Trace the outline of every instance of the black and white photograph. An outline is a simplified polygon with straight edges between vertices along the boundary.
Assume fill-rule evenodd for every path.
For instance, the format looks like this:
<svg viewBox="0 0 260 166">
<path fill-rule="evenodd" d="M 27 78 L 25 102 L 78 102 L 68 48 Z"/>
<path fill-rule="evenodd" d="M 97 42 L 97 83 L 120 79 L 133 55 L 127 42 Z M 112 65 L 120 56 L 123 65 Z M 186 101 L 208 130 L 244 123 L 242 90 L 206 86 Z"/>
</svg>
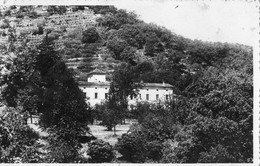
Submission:
<svg viewBox="0 0 260 166">
<path fill-rule="evenodd" d="M 259 4 L 255 1 L 221 1 L 200 0 L 194 1 L 169 0 L 79 1 L 75 2 L 67 0 L 61 1 L 6 0 L 0 3 L 0 147 L 0 163 L 84 163 L 89 164 L 108 163 L 117 165 L 131 163 L 160 164 L 233 163 L 259 164 L 259 115 L 259 108 L 255 108 L 256 99 L 253 75 L 255 71 L 256 50 L 259 25 Z"/>
</svg>

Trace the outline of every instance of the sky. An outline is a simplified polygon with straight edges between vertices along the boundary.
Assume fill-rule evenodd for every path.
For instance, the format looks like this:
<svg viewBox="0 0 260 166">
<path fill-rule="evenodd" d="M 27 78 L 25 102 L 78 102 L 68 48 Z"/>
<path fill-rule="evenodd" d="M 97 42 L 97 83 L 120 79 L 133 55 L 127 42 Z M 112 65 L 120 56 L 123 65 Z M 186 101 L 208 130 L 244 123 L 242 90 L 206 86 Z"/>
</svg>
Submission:
<svg viewBox="0 0 260 166">
<path fill-rule="evenodd" d="M 191 39 L 196 39 L 206 41 L 220 42 L 237 43 L 253 46 L 257 40 L 257 28 L 258 14 L 256 4 L 257 3 L 244 1 L 195 1 L 170 1 L 165 0 L 155 1 L 149 1 L 142 0 L 126 3 L 116 3 L 115 6 L 120 9 L 125 9 L 129 11 L 133 11 L 140 16 L 138 17 L 148 23 L 155 23 L 158 25 L 166 27 L 175 33 Z"/>
<path fill-rule="evenodd" d="M 158 25 L 163 26 L 175 33 L 191 39 L 197 39 L 205 41 L 237 43 L 253 46 L 257 46 L 258 44 L 257 38 L 259 29 L 258 22 L 258 12 L 257 1 L 253 0 L 174 0 L 93 0 L 89 1 L 85 0 L 30 0 L 3 0 L 3 4 L 18 4 L 29 5 L 27 4 L 36 5 L 86 5 L 114 5 L 120 9 L 125 9 L 129 11 L 133 11 L 141 17 L 138 17 L 148 23 L 154 23 Z M 0 1 L 1 6 L 1 0 Z"/>
</svg>

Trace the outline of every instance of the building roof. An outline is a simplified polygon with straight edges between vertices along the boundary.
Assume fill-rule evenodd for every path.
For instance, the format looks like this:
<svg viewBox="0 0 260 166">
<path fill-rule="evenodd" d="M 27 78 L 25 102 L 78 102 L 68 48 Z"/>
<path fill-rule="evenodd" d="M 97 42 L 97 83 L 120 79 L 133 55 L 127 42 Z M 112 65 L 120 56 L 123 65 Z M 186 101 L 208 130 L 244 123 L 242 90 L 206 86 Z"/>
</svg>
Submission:
<svg viewBox="0 0 260 166">
<path fill-rule="evenodd" d="M 110 82 L 92 82 L 80 81 L 78 82 L 79 86 L 110 86 Z"/>
<path fill-rule="evenodd" d="M 102 74 L 103 75 L 107 73 L 101 70 L 96 68 L 97 69 L 95 69 L 88 73 L 88 75 L 95 74 Z"/>
<path fill-rule="evenodd" d="M 167 83 L 144 83 L 144 86 L 142 87 L 160 87 L 169 88 L 173 88 L 173 86 Z"/>
<path fill-rule="evenodd" d="M 143 83 L 142 89 L 143 88 L 149 88 L 147 87 L 152 88 L 150 87 L 157 88 L 173 88 L 173 86 L 167 83 Z M 82 86 L 110 86 L 110 82 L 93 82 L 79 81 L 79 85 Z"/>
</svg>

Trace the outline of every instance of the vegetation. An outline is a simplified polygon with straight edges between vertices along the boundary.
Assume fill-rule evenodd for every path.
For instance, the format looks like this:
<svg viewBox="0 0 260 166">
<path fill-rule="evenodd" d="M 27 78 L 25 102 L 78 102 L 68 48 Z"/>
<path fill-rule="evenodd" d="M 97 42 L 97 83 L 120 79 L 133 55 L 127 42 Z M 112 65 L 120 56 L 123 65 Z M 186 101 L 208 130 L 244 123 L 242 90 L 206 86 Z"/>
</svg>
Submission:
<svg viewBox="0 0 260 166">
<path fill-rule="evenodd" d="M 50 40 L 49 42 L 47 36 L 46 39 L 36 50 L 26 46 L 18 48 L 14 47 L 8 47 L 7 56 L 12 55 L 5 65 L 8 70 L 2 77 L 1 85 L 3 86 L 2 95 L 3 102 L 9 107 L 21 108 L 21 114 L 27 113 L 40 115 L 40 125 L 49 132 L 49 138 L 48 159 L 51 162 L 75 162 L 76 155 L 78 154 L 78 150 L 81 146 L 78 140 L 78 137 L 85 134 L 88 129 L 87 125 L 91 117 L 89 107 L 85 102 L 83 93 L 78 87 L 77 83 L 74 81 L 72 73 L 67 68 L 65 64 L 54 50 Z M 65 145 L 60 147 L 61 144 L 57 144 L 57 139 Z M 61 153 L 66 153 L 66 155 L 63 159 Z M 65 151 L 71 150 L 71 154 Z M 28 136 L 29 139 L 32 136 Z"/>
<path fill-rule="evenodd" d="M 113 148 L 109 143 L 105 142 L 102 140 L 96 140 L 96 141 L 89 143 L 88 155 L 90 156 L 90 162 L 93 163 L 98 163 L 111 162 L 114 157 L 114 153 Z"/>
<path fill-rule="evenodd" d="M 142 82 L 160 83 L 165 82 L 173 85 L 174 95 L 169 101 L 157 104 L 145 103 L 139 103 L 129 114 L 138 120 L 138 124 L 132 125 L 128 133 L 122 135 L 115 147 L 125 161 L 130 162 L 177 163 L 248 163 L 253 161 L 253 60 L 252 47 L 236 44 L 205 42 L 187 39 L 155 24 L 148 24 L 138 19 L 136 14 L 110 6 L 89 6 L 96 14 L 100 14 L 97 27 L 78 27 L 72 30 L 67 27 L 62 27 L 58 30 L 46 28 L 43 22 L 32 34 L 44 35 L 43 43 L 34 48 L 25 43 L 20 46 L 16 46 L 17 37 L 15 31 L 10 28 L 10 23 L 6 18 L 0 23 L 1 33 L 10 38 L 8 47 L 1 46 L 2 63 L 1 88 L 1 102 L 7 107 L 1 116 L 0 162 L 61 162 L 65 163 L 86 162 L 79 153 L 80 146 L 79 137 L 89 132 L 88 123 L 94 118 L 101 120 L 108 130 L 116 129 L 116 125 L 124 120 L 128 115 L 128 97 L 137 95 Z M 99 68 L 111 71 L 110 79 L 111 83 L 110 90 L 106 103 L 97 107 L 94 115 L 91 107 L 85 103 L 85 98 L 74 79 L 75 75 L 88 72 L 95 68 Z M 99 140 L 89 143 L 89 162 L 111 162 L 114 157 L 113 148 L 107 143 Z M 40 137 L 24 122 L 30 114 L 38 114 L 40 118 L 40 126 L 49 134 L 44 154 L 40 153 L 37 141 Z M 4 13 L 3 16 L 14 16 L 20 19 L 29 14 L 32 19 L 37 17 L 32 6 L 20 8 L 17 13 L 13 13 L 14 7 Z M 64 7 L 49 6 L 47 10 L 48 14 L 64 14 L 68 8 Z M 74 71 L 67 68 L 65 62 L 76 66 Z M 74 6 L 73 11 L 84 10 L 84 6 Z M 55 44 L 63 45 L 57 48 Z"/>
<path fill-rule="evenodd" d="M 6 112 L 1 116 L 0 135 L 1 137 L 0 142 L 1 148 L 0 152 L 1 156 L 0 161 L 2 163 L 17 163 L 21 162 L 28 163 L 36 163 L 41 162 L 41 157 L 40 159 L 41 152 L 37 149 L 39 149 L 40 145 L 36 142 L 39 137 L 37 133 L 27 126 L 25 122 L 28 119 L 25 119 L 24 115 L 19 108 L 7 108 L 3 111 Z"/>
<path fill-rule="evenodd" d="M 82 36 L 83 36 L 82 38 L 82 42 L 85 43 L 94 43 L 99 39 L 99 35 L 97 31 L 94 27 L 90 27 L 92 28 L 88 28 L 87 30 L 83 31 Z"/>
</svg>

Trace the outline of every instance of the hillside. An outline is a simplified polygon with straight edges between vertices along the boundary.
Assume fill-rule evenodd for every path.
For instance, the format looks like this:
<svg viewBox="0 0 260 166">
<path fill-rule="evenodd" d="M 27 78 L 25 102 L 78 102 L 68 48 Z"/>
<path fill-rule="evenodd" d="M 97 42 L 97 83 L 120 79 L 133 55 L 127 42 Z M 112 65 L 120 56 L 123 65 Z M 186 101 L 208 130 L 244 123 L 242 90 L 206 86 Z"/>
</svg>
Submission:
<svg viewBox="0 0 260 166">
<path fill-rule="evenodd" d="M 138 19 L 137 15 L 123 10 L 119 10 L 112 6 L 72 6 L 68 7 L 64 6 L 11 6 L 10 8 L 1 8 L 1 17 L 3 18 L 0 24 L 0 41 L 3 45 L 8 39 L 8 28 L 15 28 L 17 37 L 17 44 L 26 39 L 32 46 L 37 45 L 46 35 L 54 41 L 56 49 L 58 50 L 69 68 L 73 68 L 78 77 L 82 77 L 91 70 L 98 68 L 111 73 L 116 65 L 122 62 L 126 62 L 141 69 L 139 80 L 146 82 L 166 82 L 175 86 L 178 90 L 183 91 L 192 81 L 195 75 L 208 68 L 213 67 L 222 70 L 229 68 L 233 70 L 244 71 L 252 76 L 252 48 L 244 45 L 223 43 L 211 43 L 188 39 L 173 33 L 165 28 L 154 24 L 148 24 Z"/>
</svg>

